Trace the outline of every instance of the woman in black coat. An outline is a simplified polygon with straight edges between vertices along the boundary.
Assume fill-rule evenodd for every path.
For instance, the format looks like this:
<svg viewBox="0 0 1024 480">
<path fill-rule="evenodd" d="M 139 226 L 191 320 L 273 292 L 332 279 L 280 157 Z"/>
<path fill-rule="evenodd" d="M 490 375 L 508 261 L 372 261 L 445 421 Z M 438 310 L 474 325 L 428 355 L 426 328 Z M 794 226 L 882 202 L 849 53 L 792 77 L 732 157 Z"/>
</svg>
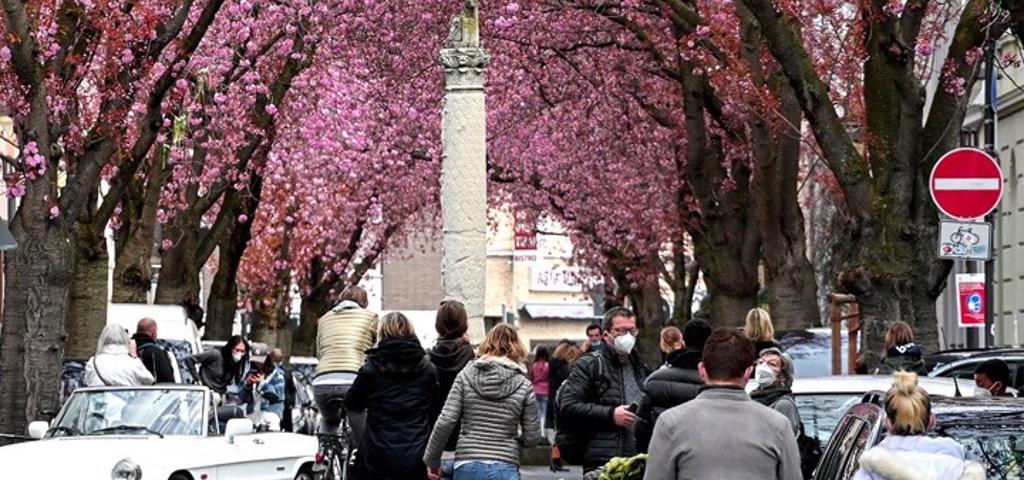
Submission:
<svg viewBox="0 0 1024 480">
<path fill-rule="evenodd" d="M 438 384 L 436 370 L 427 358 L 408 319 L 399 312 L 391 312 L 381 320 L 379 346 L 368 351 L 368 360 L 360 370 L 345 399 L 345 407 L 352 412 L 366 412 L 366 429 L 360 442 L 353 473 L 355 479 L 378 480 L 426 480 L 426 467 L 422 460 L 438 409 Z"/>
</svg>

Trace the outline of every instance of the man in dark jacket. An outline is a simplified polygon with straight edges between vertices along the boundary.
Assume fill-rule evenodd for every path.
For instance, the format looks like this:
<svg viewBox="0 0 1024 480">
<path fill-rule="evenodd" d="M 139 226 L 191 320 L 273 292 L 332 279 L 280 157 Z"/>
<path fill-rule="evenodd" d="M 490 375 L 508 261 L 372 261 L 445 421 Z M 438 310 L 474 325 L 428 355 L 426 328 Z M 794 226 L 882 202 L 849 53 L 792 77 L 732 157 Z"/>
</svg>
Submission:
<svg viewBox="0 0 1024 480">
<path fill-rule="evenodd" d="M 174 371 L 167 353 L 156 343 L 157 335 L 157 323 L 152 318 L 141 318 L 137 324 L 137 332 L 132 338 L 136 344 L 137 356 L 143 363 L 147 370 L 153 374 L 156 383 L 175 383 Z"/>
<path fill-rule="evenodd" d="M 703 384 L 698 371 L 698 365 L 701 361 L 704 345 L 712 330 L 711 326 L 703 319 L 693 319 L 685 325 L 683 333 L 684 348 L 673 352 L 668 355 L 665 366 L 651 374 L 646 381 L 644 387 L 645 393 L 639 404 L 637 423 L 635 427 L 638 451 L 647 452 L 654 426 L 660 414 L 669 409 L 693 399 L 698 395 Z"/>
<path fill-rule="evenodd" d="M 605 348 L 597 352 L 590 353 L 579 359 L 561 389 L 559 404 L 559 418 L 576 431 L 584 431 L 588 440 L 583 459 L 584 472 L 592 471 L 604 465 L 611 457 L 635 455 L 637 451 L 633 427 L 636 420 L 635 408 L 642 396 L 641 386 L 649 372 L 633 348 L 638 334 L 635 315 L 629 308 L 616 307 L 607 311 L 604 318 Z"/>
</svg>

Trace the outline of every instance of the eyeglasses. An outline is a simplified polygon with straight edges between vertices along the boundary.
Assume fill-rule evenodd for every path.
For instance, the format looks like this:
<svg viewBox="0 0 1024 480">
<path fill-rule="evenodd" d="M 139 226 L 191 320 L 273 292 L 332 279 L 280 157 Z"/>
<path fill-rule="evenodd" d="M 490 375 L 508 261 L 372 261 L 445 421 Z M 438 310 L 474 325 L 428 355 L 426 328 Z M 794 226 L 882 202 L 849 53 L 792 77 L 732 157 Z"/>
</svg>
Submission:
<svg viewBox="0 0 1024 480">
<path fill-rule="evenodd" d="M 633 335 L 634 337 L 638 335 L 640 331 L 636 328 L 628 329 L 612 328 L 611 331 L 615 336 L 619 336 L 627 334 L 627 333 Z"/>
</svg>

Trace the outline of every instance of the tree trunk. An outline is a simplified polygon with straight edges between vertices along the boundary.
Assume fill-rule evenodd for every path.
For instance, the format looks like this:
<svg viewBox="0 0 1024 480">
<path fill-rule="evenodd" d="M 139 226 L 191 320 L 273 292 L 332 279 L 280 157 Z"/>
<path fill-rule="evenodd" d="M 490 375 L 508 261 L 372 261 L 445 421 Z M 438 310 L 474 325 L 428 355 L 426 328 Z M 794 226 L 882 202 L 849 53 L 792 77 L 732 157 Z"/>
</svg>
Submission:
<svg viewBox="0 0 1024 480">
<path fill-rule="evenodd" d="M 152 289 L 152 260 L 156 231 L 156 214 L 158 209 L 160 193 L 170 170 L 154 164 L 150 169 L 145 189 L 135 195 L 125 194 L 136 201 L 124 201 L 126 205 L 131 203 L 132 207 L 123 209 L 122 214 L 131 217 L 129 222 L 122 222 L 123 235 L 117 249 L 112 286 L 112 303 L 147 303 L 149 294 Z"/>
<path fill-rule="evenodd" d="M 304 295 L 301 302 L 300 323 L 298 330 L 293 337 L 292 346 L 292 355 L 312 356 L 316 354 L 316 341 L 317 323 L 320 317 L 330 311 L 333 305 L 326 293 L 314 290 L 312 295 Z"/>
<path fill-rule="evenodd" d="M 5 313 L 0 342 L 0 429 L 5 433 L 24 434 L 30 421 L 45 419 L 60 408 L 58 401 L 61 365 L 66 337 L 65 324 L 69 298 L 69 286 L 73 279 L 76 252 L 70 230 L 55 226 L 33 225 L 39 233 L 34 235 L 26 232 L 24 219 L 18 219 L 28 210 L 40 218 L 45 218 L 40 208 L 30 209 L 22 208 L 12 225 L 12 232 L 19 247 L 6 253 L 5 272 L 6 286 Z M 33 224 L 46 221 L 32 219 Z"/>
<path fill-rule="evenodd" d="M 65 357 L 71 359 L 87 359 L 96 353 L 96 343 L 106 322 L 108 290 L 109 257 L 105 238 L 101 236 L 97 238 L 87 226 L 80 225 L 76 247 L 78 249 L 74 280 L 69 286 L 69 301 L 66 328 L 67 340 L 65 346 Z"/>
<path fill-rule="evenodd" d="M 174 246 L 162 252 L 160 270 L 155 300 L 155 304 L 179 305 L 188 300 L 194 300 L 199 298 L 200 288 L 199 274 L 201 266 L 196 257 L 196 253 L 198 249 L 198 221 L 194 220 L 188 212 L 182 212 L 169 223 L 165 225 L 163 239 L 174 241 Z"/>
<path fill-rule="evenodd" d="M 640 332 L 637 344 L 637 349 L 645 363 L 653 368 L 663 363 L 659 343 L 661 329 L 667 325 L 669 318 L 666 301 L 662 298 L 659 284 L 655 281 L 641 285 L 637 290 L 632 290 L 627 293 L 632 307 L 637 316 L 637 326 Z"/>
<path fill-rule="evenodd" d="M 213 340 L 225 340 L 231 336 L 238 302 L 237 274 L 240 261 L 240 255 L 236 258 L 222 246 L 219 255 L 219 265 L 211 287 L 207 301 L 205 338 Z"/>
</svg>

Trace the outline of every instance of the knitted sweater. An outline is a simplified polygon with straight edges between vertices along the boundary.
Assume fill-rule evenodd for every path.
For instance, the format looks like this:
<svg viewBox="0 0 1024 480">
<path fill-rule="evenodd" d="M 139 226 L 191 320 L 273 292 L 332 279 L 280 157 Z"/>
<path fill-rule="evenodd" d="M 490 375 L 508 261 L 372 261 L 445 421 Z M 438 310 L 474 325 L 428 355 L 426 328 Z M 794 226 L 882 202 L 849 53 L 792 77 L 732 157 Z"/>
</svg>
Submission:
<svg viewBox="0 0 1024 480">
<path fill-rule="evenodd" d="M 481 460 L 498 461 L 518 465 L 520 446 L 529 447 L 536 445 L 540 438 L 540 425 L 537 413 L 536 400 L 531 382 L 526 378 L 524 367 L 504 357 L 482 357 L 469 365 L 457 376 L 430 438 L 423 460 L 429 466 L 438 466 L 446 441 L 458 422 L 462 422 L 455 457 L 456 461 Z"/>
</svg>

